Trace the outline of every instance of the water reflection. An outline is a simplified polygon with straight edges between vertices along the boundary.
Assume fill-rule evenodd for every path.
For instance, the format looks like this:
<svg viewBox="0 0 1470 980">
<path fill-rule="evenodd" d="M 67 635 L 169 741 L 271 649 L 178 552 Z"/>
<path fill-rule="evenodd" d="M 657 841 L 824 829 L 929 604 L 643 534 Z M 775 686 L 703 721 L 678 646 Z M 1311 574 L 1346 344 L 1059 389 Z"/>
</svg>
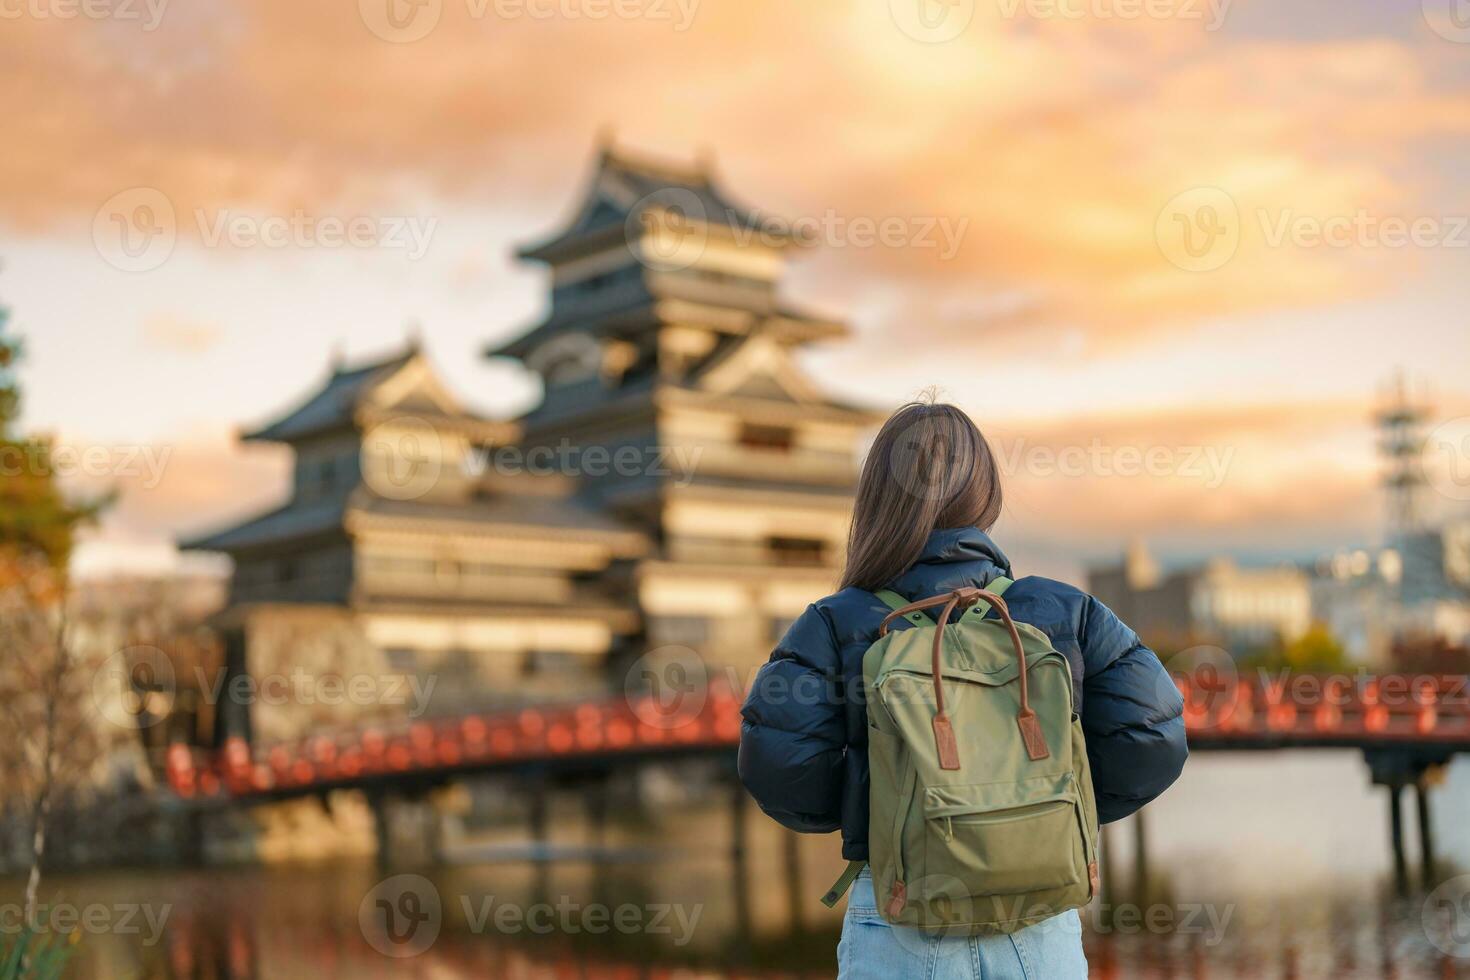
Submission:
<svg viewBox="0 0 1470 980">
<path fill-rule="evenodd" d="M 841 866 L 833 837 L 793 838 L 756 814 L 746 818 L 745 873 L 737 874 L 730 860 L 733 821 L 727 807 L 612 820 L 602 849 L 586 847 L 594 839 L 568 805 L 554 818 L 552 838 L 570 849 L 557 855 L 504 846 L 524 837 L 524 827 L 507 827 L 504 839 L 460 848 L 458 865 L 394 869 L 427 882 L 439 905 L 438 931 L 418 956 L 384 956 L 362 925 L 361 911 L 386 878 L 371 862 L 176 871 L 117 871 L 52 877 L 47 890 L 60 900 L 143 905 L 163 920 L 159 941 L 113 932 L 85 937 L 71 975 L 84 980 L 120 977 L 205 980 L 407 977 L 578 978 L 831 978 L 841 917 L 814 900 Z M 1199 761 L 1177 790 L 1149 811 L 1149 862 L 1142 892 L 1135 888 L 1131 833 L 1126 824 L 1109 831 L 1109 892 L 1083 916 L 1092 975 L 1101 978 L 1367 978 L 1470 977 L 1470 960 L 1438 949 L 1424 927 L 1425 897 L 1395 898 L 1385 850 L 1382 799 L 1366 784 L 1359 759 L 1299 758 Z M 1470 772 L 1458 765 L 1435 799 L 1447 873 L 1468 867 Z M 1470 927 L 1470 917 L 1454 907 L 1455 924 Z M 613 918 L 621 907 L 629 910 L 622 930 Z M 602 918 L 584 916 L 594 906 L 607 909 Z M 408 915 L 428 906 L 394 905 Z M 670 910 L 654 929 L 657 908 Z"/>
</svg>

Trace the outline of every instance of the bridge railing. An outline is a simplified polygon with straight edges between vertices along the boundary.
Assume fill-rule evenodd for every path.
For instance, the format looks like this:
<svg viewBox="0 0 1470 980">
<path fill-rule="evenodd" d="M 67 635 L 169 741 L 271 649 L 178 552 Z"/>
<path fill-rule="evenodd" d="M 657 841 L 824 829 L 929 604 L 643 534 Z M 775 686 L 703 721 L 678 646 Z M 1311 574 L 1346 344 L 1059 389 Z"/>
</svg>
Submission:
<svg viewBox="0 0 1470 980">
<path fill-rule="evenodd" d="M 1470 688 L 1464 675 L 1327 675 L 1291 674 L 1225 679 L 1208 676 L 1176 676 L 1174 680 L 1184 698 L 1184 716 L 1191 743 L 1300 740 L 1352 744 L 1396 741 L 1455 744 L 1470 742 Z"/>
<path fill-rule="evenodd" d="M 184 798 L 267 795 L 430 771 L 483 768 L 613 754 L 629 754 L 734 745 L 738 742 L 740 695 L 718 678 L 706 687 L 682 693 L 683 701 L 667 702 L 650 696 L 591 703 L 528 706 L 517 710 L 443 719 L 424 719 L 393 726 L 375 725 L 254 748 L 240 738 L 230 739 L 219 752 L 209 752 L 176 743 L 168 750 L 167 773 L 170 787 Z"/>
<path fill-rule="evenodd" d="M 684 692 L 679 699 L 623 698 L 593 703 L 527 706 L 518 710 L 365 727 L 255 748 L 233 738 L 218 752 L 205 752 L 178 744 L 168 750 L 168 784 L 183 798 L 286 795 L 389 778 L 604 756 L 668 753 L 688 749 L 732 747 L 738 743 L 741 692 L 718 676 L 709 686 Z M 1295 744 L 1358 746 L 1387 743 L 1470 748 L 1470 690 L 1463 675 L 1424 676 L 1390 675 L 1331 676 L 1300 674 L 1224 678 L 1199 671 L 1173 678 L 1185 700 L 1184 716 L 1191 744 L 1200 747 L 1272 747 Z"/>
</svg>

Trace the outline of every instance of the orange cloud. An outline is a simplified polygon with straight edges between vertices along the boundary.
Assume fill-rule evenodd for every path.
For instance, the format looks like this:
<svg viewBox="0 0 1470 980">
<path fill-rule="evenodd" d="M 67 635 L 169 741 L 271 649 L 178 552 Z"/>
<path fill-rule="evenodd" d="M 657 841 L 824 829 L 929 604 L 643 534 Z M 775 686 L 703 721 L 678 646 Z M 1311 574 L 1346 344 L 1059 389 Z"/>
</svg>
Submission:
<svg viewBox="0 0 1470 980">
<path fill-rule="evenodd" d="M 1420 251 L 1322 247 L 1274 237 L 1283 224 L 1356 215 L 1418 217 L 1454 206 L 1431 197 L 1419 155 L 1425 141 L 1470 132 L 1470 95 L 1437 84 L 1420 49 L 1391 39 L 1282 42 L 1232 39 L 1190 23 L 1009 19 L 988 4 L 953 42 L 925 45 L 899 31 L 884 4 L 661 3 L 667 18 L 593 19 L 566 2 L 559 17 L 496 14 L 504 5 L 446 0 L 434 29 L 414 43 L 391 43 L 374 34 L 355 5 L 256 0 L 227 14 L 169 7 L 155 32 L 106 21 L 18 20 L 0 38 L 11 141 L 0 164 L 0 214 L 19 227 L 80 226 L 111 195 L 135 185 L 161 189 L 180 213 L 227 207 L 332 213 L 410 206 L 428 196 L 560 213 L 598 126 L 617 123 L 636 141 L 674 149 L 715 148 L 737 193 L 790 215 L 909 221 L 913 237 L 938 220 L 958 232 L 953 254 L 912 241 L 896 248 L 829 241 L 809 265 L 813 292 L 868 303 L 897 289 L 906 314 L 956 336 L 1016 323 L 1038 330 L 1079 329 L 1114 342 L 1203 317 L 1314 304 L 1370 293 L 1414 274 Z M 1159 218 L 1179 193 L 1219 187 L 1237 211 L 1238 243 L 1226 261 L 1200 272 L 1170 262 L 1174 225 Z"/>
</svg>

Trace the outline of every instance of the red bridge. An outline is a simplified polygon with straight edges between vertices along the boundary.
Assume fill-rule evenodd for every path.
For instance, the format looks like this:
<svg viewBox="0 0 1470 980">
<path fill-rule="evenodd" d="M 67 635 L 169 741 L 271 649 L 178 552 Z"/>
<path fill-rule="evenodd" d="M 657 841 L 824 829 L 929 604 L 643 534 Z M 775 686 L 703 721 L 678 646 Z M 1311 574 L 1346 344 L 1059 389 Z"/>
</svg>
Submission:
<svg viewBox="0 0 1470 980">
<path fill-rule="evenodd" d="M 719 682 L 685 691 L 672 702 L 649 697 L 555 706 L 528 706 L 520 710 L 316 735 L 303 741 L 254 748 L 237 739 L 217 753 L 203 753 L 179 744 L 169 750 L 167 769 L 171 789 L 191 808 L 230 807 L 350 789 L 366 791 L 378 817 L 380 860 L 387 860 L 382 799 L 394 795 L 410 797 L 455 778 L 493 772 L 555 772 L 572 780 L 595 779 L 616 767 L 695 754 L 732 761 L 740 730 L 740 694 L 735 685 Z M 1436 771 L 1456 752 L 1470 751 L 1470 697 L 1465 676 L 1340 676 L 1286 675 L 1242 680 L 1201 669 L 1174 679 L 1185 699 L 1185 716 L 1191 750 L 1349 749 L 1363 751 L 1373 782 L 1388 788 L 1392 850 L 1398 890 L 1407 894 L 1409 883 L 1400 800 L 1405 787 L 1415 788 L 1424 881 L 1434 881 L 1433 840 L 1427 798 Z M 731 774 L 734 859 L 740 861 L 745 796 Z M 533 808 L 532 834 L 545 841 L 544 807 Z M 1137 823 L 1137 854 L 1143 854 L 1142 823 Z"/>
<path fill-rule="evenodd" d="M 385 783 L 444 780 L 459 775 L 534 765 L 603 766 L 616 762 L 693 753 L 728 753 L 738 744 L 740 696 L 729 684 L 715 683 L 668 705 L 651 697 L 569 705 L 527 707 L 516 711 L 410 723 L 390 729 L 373 727 L 315 736 L 303 741 L 251 748 L 237 739 L 217 753 L 203 753 L 180 744 L 169 749 L 168 778 L 173 791 L 187 800 L 268 800 Z M 1218 682 L 1201 675 L 1175 679 L 1185 697 L 1189 744 L 1194 751 L 1305 748 L 1337 748 L 1408 753 L 1435 758 L 1470 749 L 1470 700 L 1464 676 L 1334 676 L 1292 675 L 1277 682 L 1267 678 Z"/>
</svg>

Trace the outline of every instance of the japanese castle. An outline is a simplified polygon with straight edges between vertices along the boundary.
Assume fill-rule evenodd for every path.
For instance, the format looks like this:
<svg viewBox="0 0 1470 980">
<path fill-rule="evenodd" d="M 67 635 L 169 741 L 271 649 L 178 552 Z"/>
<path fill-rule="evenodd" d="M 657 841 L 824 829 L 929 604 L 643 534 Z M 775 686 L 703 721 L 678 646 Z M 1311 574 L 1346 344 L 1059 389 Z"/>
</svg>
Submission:
<svg viewBox="0 0 1470 980">
<path fill-rule="evenodd" d="M 687 650 L 745 680 L 795 615 L 833 587 L 845 545 L 859 439 L 880 420 L 874 411 L 827 398 L 792 359 L 802 345 L 846 337 L 847 325 L 795 310 L 777 295 L 786 261 L 800 241 L 728 198 L 706 166 L 672 165 L 603 148 L 576 215 L 562 230 L 518 252 L 549 270 L 550 302 L 545 318 L 485 356 L 518 360 L 544 380 L 544 399 L 530 412 L 514 420 L 487 419 L 467 411 L 436 375 L 419 343 L 375 363 L 339 366 L 292 410 L 241 438 L 287 444 L 295 454 L 292 496 L 284 506 L 183 546 L 228 554 L 235 562 L 228 608 L 218 617 L 227 671 L 258 676 L 292 669 L 435 674 L 434 713 L 527 699 L 567 698 L 620 683 L 630 663 L 652 650 Z M 215 735 L 294 737 L 341 716 L 341 708 L 256 705 L 250 717 L 218 718 Z"/>
</svg>

